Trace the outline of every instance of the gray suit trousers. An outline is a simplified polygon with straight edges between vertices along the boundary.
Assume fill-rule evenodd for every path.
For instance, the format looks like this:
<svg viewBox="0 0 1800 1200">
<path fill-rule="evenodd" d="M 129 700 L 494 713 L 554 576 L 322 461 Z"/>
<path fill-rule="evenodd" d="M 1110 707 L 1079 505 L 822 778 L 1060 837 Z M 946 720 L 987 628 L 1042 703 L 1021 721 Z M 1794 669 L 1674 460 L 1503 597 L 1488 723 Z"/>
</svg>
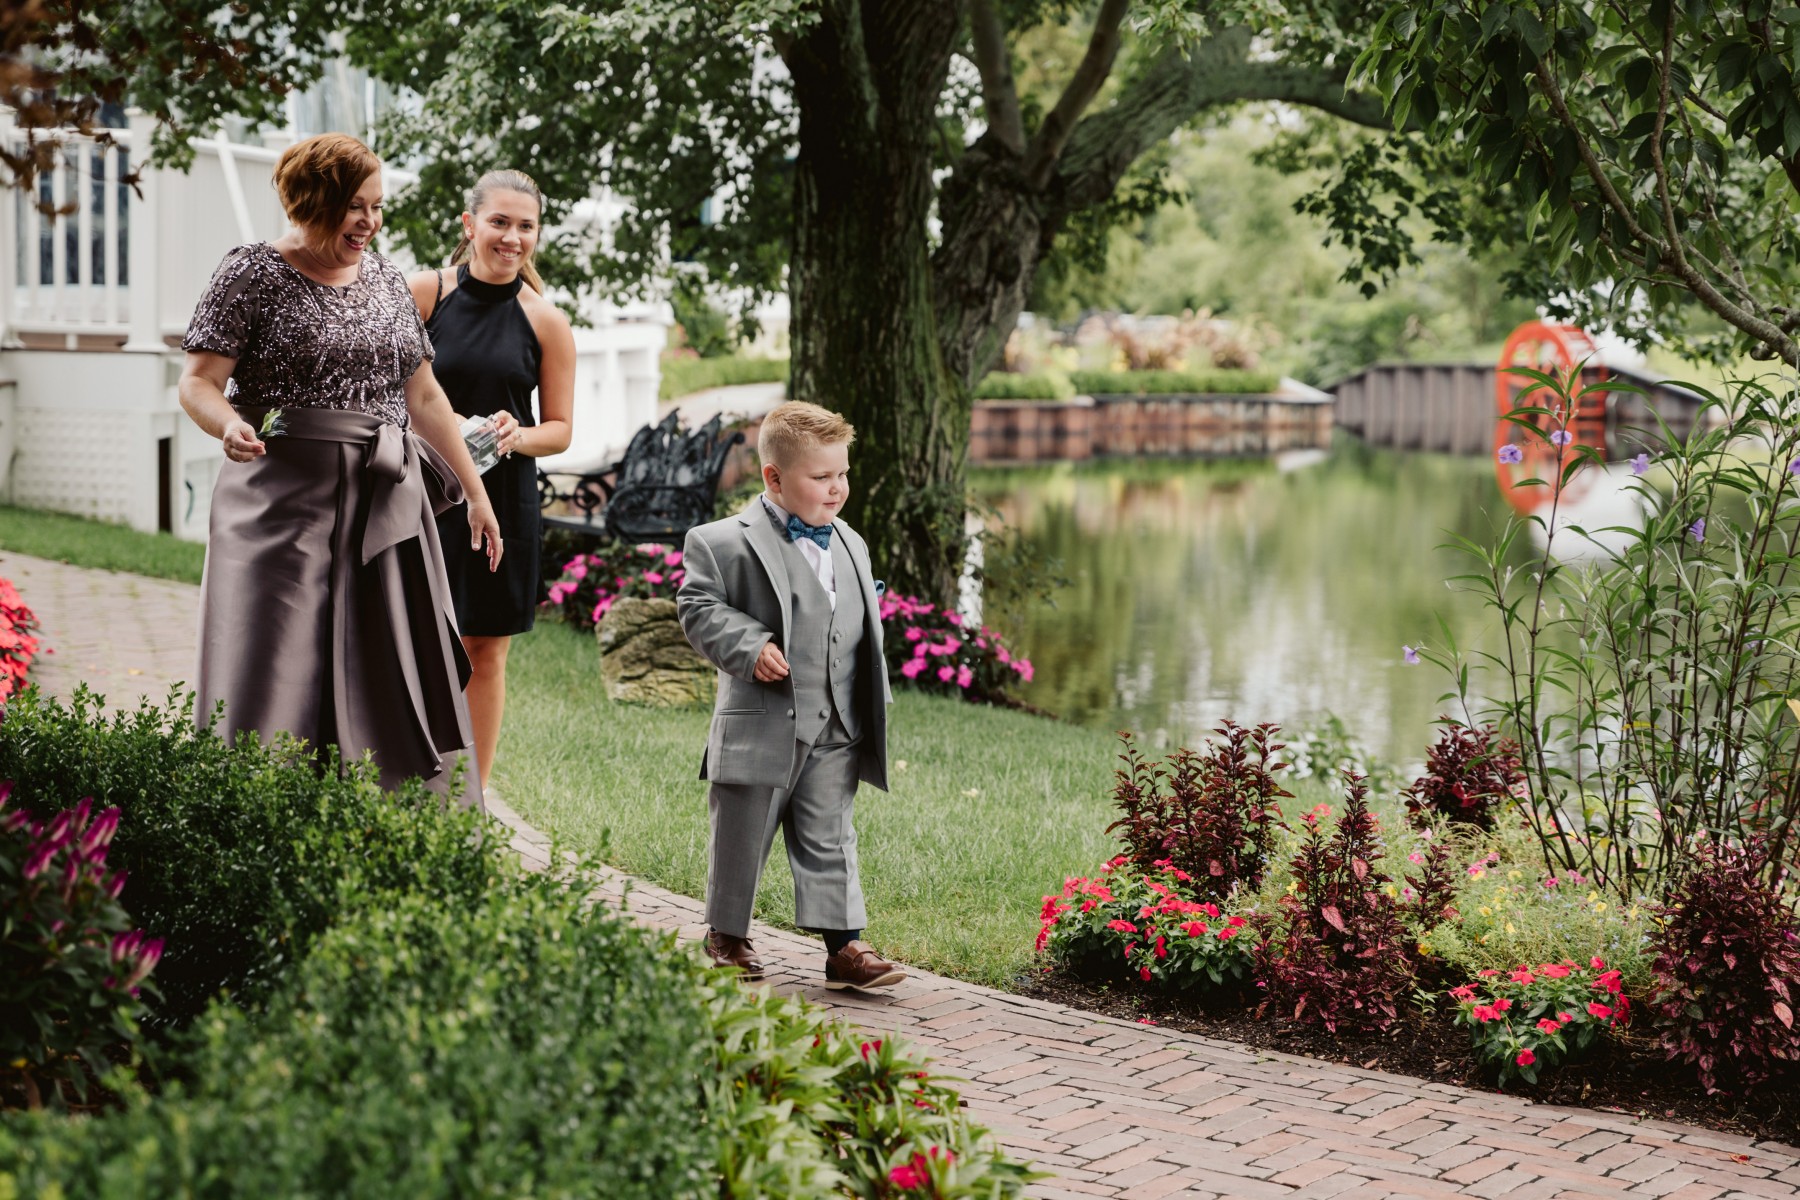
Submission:
<svg viewBox="0 0 1800 1200">
<path fill-rule="evenodd" d="M 772 849 L 777 827 L 783 831 L 795 892 L 796 925 L 806 929 L 859 930 L 868 923 L 859 877 L 853 810 L 860 765 L 860 739 L 851 739 L 835 715 L 816 744 L 796 743 L 796 773 L 789 788 L 712 783 L 709 790 L 710 829 L 706 913 L 710 926 L 732 936 L 747 937 L 760 875 Z"/>
</svg>

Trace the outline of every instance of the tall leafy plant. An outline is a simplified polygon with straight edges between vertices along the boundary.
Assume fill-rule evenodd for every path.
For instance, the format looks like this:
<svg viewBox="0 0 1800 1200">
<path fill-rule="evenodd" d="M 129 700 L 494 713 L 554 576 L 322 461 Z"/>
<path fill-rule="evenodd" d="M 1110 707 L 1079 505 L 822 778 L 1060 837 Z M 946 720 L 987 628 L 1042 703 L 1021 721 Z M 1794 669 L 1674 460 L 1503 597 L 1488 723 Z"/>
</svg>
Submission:
<svg viewBox="0 0 1800 1200">
<path fill-rule="evenodd" d="M 1255 953 L 1259 981 L 1272 1003 L 1298 1021 L 1319 1024 L 1334 1032 L 1341 1027 L 1386 1030 L 1398 1019 L 1398 1004 L 1415 979 L 1410 939 L 1397 898 L 1387 890 L 1391 878 L 1380 868 L 1384 852 L 1379 824 L 1367 805 L 1367 785 L 1361 777 L 1347 772 L 1345 804 L 1329 837 L 1322 828 L 1330 807 L 1323 805 L 1306 815 L 1299 848 L 1290 864 L 1295 890 L 1281 898 L 1279 914 L 1258 922 L 1267 934 Z"/>
<path fill-rule="evenodd" d="M 1639 452 L 1625 488 L 1642 510 L 1638 524 L 1589 530 L 1565 518 L 1560 483 L 1593 466 L 1599 452 L 1569 443 L 1566 417 L 1589 390 L 1629 388 L 1617 383 L 1591 385 L 1572 395 L 1570 380 L 1524 369 L 1538 402 L 1521 404 L 1510 416 L 1526 436 L 1549 441 L 1557 478 L 1541 481 L 1547 505 L 1534 514 L 1511 519 L 1491 546 L 1457 538 L 1476 568 L 1451 582 L 1478 595 L 1500 624 L 1498 648 L 1464 655 L 1453 646 L 1420 652 L 1455 673 L 1466 714 L 1494 721 L 1521 743 L 1526 788 L 1522 807 L 1552 873 L 1576 869 L 1626 900 L 1674 874 L 1696 836 L 1732 841 L 1762 832 L 1770 837 L 1766 878 L 1773 879 L 1800 849 L 1791 827 L 1800 812 L 1799 736 L 1784 699 L 1794 694 L 1800 657 L 1800 527 L 1800 398 L 1789 388 L 1744 382 L 1729 401 L 1702 390 L 1706 404 L 1691 436 L 1679 440 L 1663 425 L 1657 453 Z M 1475 701 L 1473 679 L 1484 667 L 1500 677 L 1490 702 Z M 1528 531 L 1539 548 L 1524 554 Z"/>
<path fill-rule="evenodd" d="M 1118 833 L 1134 865 L 1146 871 L 1170 865 L 1191 875 L 1198 891 L 1222 900 L 1239 887 L 1257 889 L 1266 868 L 1274 830 L 1282 821 L 1277 801 L 1291 796 L 1276 779 L 1287 764 L 1276 759 L 1284 745 L 1274 740 L 1279 727 L 1265 723 L 1249 729 L 1227 719 L 1215 731 L 1219 737 L 1203 753 L 1181 748 L 1165 764 L 1144 758 L 1128 733 L 1123 736 L 1122 769 L 1116 772 L 1114 796 L 1121 815 L 1106 830 Z"/>
</svg>

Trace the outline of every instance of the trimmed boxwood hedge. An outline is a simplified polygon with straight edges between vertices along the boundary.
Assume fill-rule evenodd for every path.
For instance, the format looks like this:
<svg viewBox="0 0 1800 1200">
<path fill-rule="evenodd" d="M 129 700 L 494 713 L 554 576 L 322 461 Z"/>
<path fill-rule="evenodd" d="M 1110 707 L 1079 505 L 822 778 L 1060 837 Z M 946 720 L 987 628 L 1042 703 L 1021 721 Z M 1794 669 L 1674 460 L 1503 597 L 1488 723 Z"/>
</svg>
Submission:
<svg viewBox="0 0 1800 1200">
<path fill-rule="evenodd" d="M 1077 393 L 1068 376 L 1059 371 L 1020 373 L 994 371 L 984 377 L 974 391 L 974 399 L 1008 399 L 1057 401 L 1070 399 Z"/>
<path fill-rule="evenodd" d="M 1235 395 L 1259 395 L 1274 391 L 1279 382 L 1278 377 L 1271 372 L 1227 369 L 1208 369 L 1192 371 L 1160 370 L 1114 371 L 1075 371 L 1070 377 L 1075 389 L 1086 395 L 1126 394 L 1147 395 L 1218 394 Z"/>
<path fill-rule="evenodd" d="M 1034 1176 L 964 1118 L 955 1093 L 914 1055 L 850 1029 L 802 1001 L 744 988 L 590 895 L 585 871 L 553 877 L 520 869 L 499 826 L 443 806 L 416 786 L 383 794 L 366 768 L 322 769 L 290 743 L 225 745 L 192 724 L 186 700 L 103 719 L 85 693 L 66 708 L 27 691 L 0 720 L 0 777 L 13 776 L 20 805 L 52 812 L 89 793 L 124 810 L 110 863 L 133 871 L 124 896 L 136 925 L 168 939 L 176 976 L 155 975 L 168 993 L 146 1072 L 109 1078 L 117 1101 L 98 1116 L 0 1111 L 0 1198 L 390 1197 L 826 1198 L 889 1194 L 895 1178 L 928 1178 L 945 1200 L 1016 1197 Z"/>
<path fill-rule="evenodd" d="M 157 1097 L 132 1088 L 122 1111 L 94 1120 L 16 1113 L 0 1126 L 0 1194 L 49 1196 L 58 1185 L 69 1198 L 230 1197 L 682 1196 L 706 1193 L 715 1149 L 698 1129 L 694 1081 L 707 1065 L 710 1031 L 687 965 L 669 944 L 609 913 L 588 911 L 579 893 L 546 880 L 521 880 L 468 907 L 450 908 L 421 893 L 397 896 L 388 908 L 368 909 L 321 936 L 265 1010 L 254 1013 L 218 1004 L 198 1023 L 179 1078 Z"/>
<path fill-rule="evenodd" d="M 450 811 L 415 782 L 392 795 L 383 795 L 369 770 L 318 769 L 294 742 L 264 748 L 248 737 L 237 747 L 193 727 L 191 698 L 108 716 L 84 686 L 65 707 L 30 690 L 8 704 L 0 730 L 0 778 L 15 781 L 15 804 L 56 813 L 90 795 L 121 807 L 124 815 L 111 846 L 108 866 L 129 872 L 121 900 L 140 927 L 167 941 L 155 975 L 163 999 L 147 1016 L 150 1027 L 189 1022 L 220 992 L 232 993 L 242 1005 L 256 1002 L 320 934 L 353 907 L 397 891 L 420 893 L 452 908 L 472 905 L 513 871 L 502 855 L 478 847 L 481 817 Z"/>
</svg>

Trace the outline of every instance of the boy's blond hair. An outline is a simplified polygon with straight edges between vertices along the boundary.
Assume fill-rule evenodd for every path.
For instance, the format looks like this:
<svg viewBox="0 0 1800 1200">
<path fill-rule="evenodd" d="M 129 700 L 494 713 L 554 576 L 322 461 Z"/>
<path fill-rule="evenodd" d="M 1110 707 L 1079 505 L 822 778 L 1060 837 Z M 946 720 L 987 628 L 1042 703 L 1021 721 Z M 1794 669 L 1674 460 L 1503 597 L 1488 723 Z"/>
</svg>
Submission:
<svg viewBox="0 0 1800 1200">
<path fill-rule="evenodd" d="M 763 420 L 758 437 L 758 454 L 763 463 L 778 466 L 789 466 L 798 454 L 815 446 L 854 443 L 855 428 L 840 415 L 815 404 L 801 401 L 786 401 L 770 411 Z"/>
</svg>

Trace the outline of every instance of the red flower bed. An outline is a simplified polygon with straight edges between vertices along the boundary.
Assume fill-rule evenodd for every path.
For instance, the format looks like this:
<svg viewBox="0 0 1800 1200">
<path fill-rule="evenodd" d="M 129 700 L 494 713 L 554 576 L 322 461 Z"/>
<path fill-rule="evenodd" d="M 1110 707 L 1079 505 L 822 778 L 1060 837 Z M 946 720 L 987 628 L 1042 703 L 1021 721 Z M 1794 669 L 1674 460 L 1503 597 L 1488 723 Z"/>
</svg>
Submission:
<svg viewBox="0 0 1800 1200">
<path fill-rule="evenodd" d="M 40 627 L 35 614 L 26 606 L 10 581 L 0 578 L 0 703 L 10 698 L 24 686 L 30 665 L 38 653 L 40 643 L 36 635 Z"/>
</svg>

